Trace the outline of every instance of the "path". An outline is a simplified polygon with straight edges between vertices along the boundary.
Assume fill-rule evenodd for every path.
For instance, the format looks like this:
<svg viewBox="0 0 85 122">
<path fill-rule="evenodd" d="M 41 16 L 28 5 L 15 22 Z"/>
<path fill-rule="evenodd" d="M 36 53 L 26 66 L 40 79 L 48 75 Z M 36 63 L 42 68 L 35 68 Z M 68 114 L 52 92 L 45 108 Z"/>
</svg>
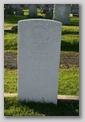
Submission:
<svg viewBox="0 0 85 122">
<path fill-rule="evenodd" d="M 75 67 L 79 67 L 79 53 L 71 52 L 73 53 L 61 53 L 60 60 L 60 68 L 65 68 L 63 69 L 68 68 Z M 17 62 L 18 56 L 16 52 L 5 52 L 4 55 L 4 67 L 8 69 L 17 69 Z"/>
</svg>

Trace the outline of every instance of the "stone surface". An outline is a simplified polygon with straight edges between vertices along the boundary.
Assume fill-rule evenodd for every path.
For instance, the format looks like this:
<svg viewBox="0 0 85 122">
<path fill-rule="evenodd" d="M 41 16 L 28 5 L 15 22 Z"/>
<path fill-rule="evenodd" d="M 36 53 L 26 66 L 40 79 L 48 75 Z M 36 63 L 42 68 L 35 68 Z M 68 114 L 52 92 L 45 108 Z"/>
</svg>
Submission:
<svg viewBox="0 0 85 122">
<path fill-rule="evenodd" d="M 30 4 L 29 7 L 29 16 L 32 17 L 36 17 L 37 15 L 37 6 L 34 4 Z"/>
<path fill-rule="evenodd" d="M 62 24 L 60 22 L 49 20 L 43 19 L 28 19 L 30 20 L 25 20 L 19 21 L 18 29 L 19 34 L 18 49 L 18 82 L 18 96 L 19 100 L 27 100 L 44 102 L 48 102 L 57 103 L 57 97 L 56 99 L 58 88 L 58 77 L 60 58 L 60 53 L 61 35 L 61 28 Z"/>
<path fill-rule="evenodd" d="M 53 17 L 53 11 L 51 10 L 50 9 L 47 13 L 46 11 L 45 18 L 50 19 L 54 18 Z"/>
<path fill-rule="evenodd" d="M 70 13 L 74 15 L 78 15 L 79 17 L 79 4 L 72 4 L 71 7 Z"/>
<path fill-rule="evenodd" d="M 70 22 L 70 4 L 55 4 L 54 7 L 54 12 L 53 16 L 54 20 L 56 20 L 62 22 L 62 24 L 64 24 L 68 25 Z"/>
<path fill-rule="evenodd" d="M 11 8 L 14 10 L 16 15 L 24 15 L 24 14 L 21 8 L 21 4 L 11 4 Z"/>
</svg>

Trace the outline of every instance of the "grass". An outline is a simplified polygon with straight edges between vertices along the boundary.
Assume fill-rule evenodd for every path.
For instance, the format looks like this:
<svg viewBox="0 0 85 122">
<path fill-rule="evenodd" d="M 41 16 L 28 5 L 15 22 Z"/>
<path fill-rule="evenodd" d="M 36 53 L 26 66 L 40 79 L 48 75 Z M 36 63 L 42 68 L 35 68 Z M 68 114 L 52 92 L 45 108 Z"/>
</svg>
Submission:
<svg viewBox="0 0 85 122">
<path fill-rule="evenodd" d="M 7 98 L 4 98 L 5 103 L 4 106 L 4 115 L 7 116 L 79 116 L 79 101 L 64 101 L 58 100 L 58 101 L 57 105 L 50 103 L 49 104 L 45 103 L 28 102 L 22 102 L 18 101 L 17 97 L 9 98 L 5 97 Z"/>
<path fill-rule="evenodd" d="M 79 26 L 79 17 L 73 16 L 74 17 L 70 17 L 70 26 Z"/>
<path fill-rule="evenodd" d="M 26 19 L 30 19 L 29 16 L 29 10 L 23 10 L 24 14 L 23 16 L 19 15 L 6 15 L 4 19 L 4 28 L 6 28 L 18 25 L 18 21 L 21 20 Z M 40 13 L 39 9 L 38 11 L 38 15 L 37 18 L 45 18 L 45 15 Z"/>
<path fill-rule="evenodd" d="M 57 104 L 58 105 L 44 103 L 28 102 L 22 102 L 18 101 L 17 97 L 10 98 L 6 97 L 5 99 L 4 97 L 4 115 L 7 116 L 79 116 L 79 101 L 63 101 L 59 100 Z M 62 54 L 63 53 L 68 53 L 69 51 L 73 51 L 74 53 L 79 52 L 79 17 L 73 17 L 70 17 L 70 24 L 69 26 L 63 25 L 62 28 L 61 47 Z M 79 70 L 78 66 L 77 68 L 72 67 L 72 68 L 65 69 L 60 69 L 59 76 L 58 90 L 58 94 L 65 95 L 79 95 Z M 17 81 L 18 83 L 17 76 L 17 70 L 11 70 L 5 69 L 4 72 L 4 92 L 7 93 L 17 93 Z M 5 30 L 4 33 L 4 51 L 7 52 L 16 52 L 17 50 L 18 39 L 18 35 L 17 32 L 13 32 L 10 30 Z M 5 17 L 4 22 L 4 27 L 6 28 L 11 27 L 17 25 L 19 20 L 28 19 L 29 19 L 28 13 L 30 12 L 28 10 L 24 10 L 24 16 L 10 15 L 7 16 L 9 17 Z M 43 13 L 42 15 L 38 9 L 38 17 L 36 18 L 44 18 L 45 16 Z"/>
<path fill-rule="evenodd" d="M 62 39 L 61 44 L 61 51 L 74 51 L 79 52 L 79 35 L 77 34 L 62 34 L 61 39 Z M 11 50 L 17 50 L 18 38 L 18 34 L 16 33 L 11 33 L 11 31 L 5 31 L 4 36 L 4 49 L 5 51 L 9 50 L 13 51 Z M 64 30 L 63 33 L 65 33 Z"/>
<path fill-rule="evenodd" d="M 61 41 L 62 39 L 61 44 L 61 50 L 64 51 L 72 51 L 79 52 L 79 26 L 62 26 L 62 32 Z M 75 19 L 75 18 L 74 17 L 74 19 Z"/>
<path fill-rule="evenodd" d="M 72 68 L 68 69 L 60 69 L 59 76 L 59 81 L 58 90 L 58 94 L 67 95 L 79 95 L 79 69 L 77 68 Z"/>
<path fill-rule="evenodd" d="M 66 34 L 62 35 L 61 47 L 61 51 L 72 51 L 79 52 L 79 35 L 77 34 Z"/>
<path fill-rule="evenodd" d="M 79 26 L 64 26 L 66 25 L 62 26 L 62 30 L 61 43 L 61 51 L 72 51 L 79 52 Z M 17 50 L 18 36 L 18 34 L 13 32 L 10 30 L 5 30 L 4 33 L 4 49 L 5 51 L 12 50 L 10 51 L 14 50 Z M 75 16 L 74 19 L 75 21 Z"/>
<path fill-rule="evenodd" d="M 17 47 L 18 35 L 17 33 L 13 33 L 10 31 L 5 31 L 4 34 L 4 49 L 7 50 L 17 50 Z"/>
<path fill-rule="evenodd" d="M 29 17 L 29 10 L 23 10 L 24 14 L 23 16 L 17 15 L 6 15 L 4 19 L 4 26 L 5 28 L 10 27 L 17 25 L 19 20 L 27 19 L 31 19 Z M 72 16 L 74 17 L 70 17 L 70 25 L 68 26 L 79 26 L 79 17 Z M 37 17 L 37 18 L 41 18 L 44 19 L 45 18 L 45 14 L 41 14 L 40 9 L 37 9 L 38 16 Z"/>
<path fill-rule="evenodd" d="M 60 69 L 59 76 L 58 92 L 58 94 L 65 95 L 79 95 L 79 69 L 77 68 L 70 68 L 68 69 Z M 4 92 L 7 93 L 17 93 L 17 81 L 18 83 L 17 76 L 17 70 L 6 70 L 5 68 L 4 77 L 5 75 L 4 80 Z"/>
<path fill-rule="evenodd" d="M 18 25 L 18 21 L 20 20 L 27 19 L 27 16 L 26 15 L 22 16 L 18 15 L 19 16 L 15 15 L 7 15 L 9 16 L 5 18 L 4 21 L 4 28 L 6 28 Z"/>
<path fill-rule="evenodd" d="M 17 70 L 6 70 L 5 68 L 4 73 L 4 92 L 7 93 L 16 93 L 17 91 Z"/>
</svg>

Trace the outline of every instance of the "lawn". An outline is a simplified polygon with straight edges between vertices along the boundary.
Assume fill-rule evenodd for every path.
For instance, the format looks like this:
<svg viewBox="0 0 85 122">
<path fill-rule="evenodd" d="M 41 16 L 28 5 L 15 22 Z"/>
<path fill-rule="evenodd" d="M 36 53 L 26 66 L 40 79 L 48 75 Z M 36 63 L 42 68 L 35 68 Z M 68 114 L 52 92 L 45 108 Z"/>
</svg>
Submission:
<svg viewBox="0 0 85 122">
<path fill-rule="evenodd" d="M 4 115 L 7 116 L 79 116 L 79 101 L 64 101 L 58 100 L 58 104 L 57 105 L 44 103 L 28 102 L 22 102 L 18 101 L 17 97 L 13 97 L 13 98 L 6 97 L 5 99 L 4 97 Z M 74 17 L 70 17 L 70 25 L 63 25 L 62 27 L 61 46 L 61 54 L 67 54 L 73 52 L 75 57 L 78 52 L 79 54 L 79 17 L 72 16 Z M 79 67 L 72 66 L 68 67 L 62 66 L 59 71 L 59 75 L 58 90 L 58 94 L 65 95 L 79 95 Z M 5 68 L 4 71 L 4 92 L 7 93 L 17 93 L 17 86 L 18 82 L 17 69 L 9 69 Z M 13 32 L 10 30 L 5 30 L 4 33 L 4 51 L 7 52 L 17 52 L 18 36 L 17 32 Z M 29 19 L 28 13 L 30 12 L 28 10 L 24 10 L 24 16 L 10 15 L 4 19 L 4 28 L 12 27 L 13 26 L 17 25 L 19 20 L 28 19 Z M 38 9 L 38 18 L 44 18 L 45 16 L 45 15 L 40 13 Z M 68 60 L 65 61 L 68 62 Z"/>
<path fill-rule="evenodd" d="M 4 34 L 4 50 L 8 51 L 8 50 L 12 51 L 17 50 L 18 36 L 18 34 L 16 33 L 14 33 L 10 31 L 5 31 Z"/>
<path fill-rule="evenodd" d="M 69 69 L 60 69 L 59 76 L 58 90 L 58 94 L 65 95 L 79 95 L 79 69 L 77 68 L 71 68 Z M 4 92 L 7 93 L 17 93 L 17 87 L 18 81 L 17 77 L 18 78 L 17 74 L 17 70 L 9 70 L 5 69 L 4 76 Z"/>
<path fill-rule="evenodd" d="M 28 102 L 26 103 L 27 102 L 22 102 L 18 101 L 17 97 L 9 98 L 6 97 L 4 100 L 4 110 L 5 108 L 4 115 L 7 116 L 79 116 L 79 101 L 64 101 L 58 100 L 58 101 L 57 105 L 50 103 L 49 104 L 45 103 Z"/>
<path fill-rule="evenodd" d="M 23 10 L 24 14 L 23 16 L 19 15 L 18 16 L 16 15 L 7 15 L 4 19 L 4 28 L 6 28 L 18 25 L 18 21 L 21 20 L 26 19 L 30 19 L 29 16 L 29 10 Z M 39 10 L 36 11 L 38 11 L 38 15 L 37 18 L 43 18 L 41 19 L 45 18 L 45 14 L 41 14 Z"/>
<path fill-rule="evenodd" d="M 74 51 L 78 52 L 79 50 L 79 26 L 74 25 L 76 26 L 67 26 L 63 25 L 62 28 L 61 44 L 61 51 Z M 6 29 L 4 32 L 4 50 L 7 51 L 8 50 L 12 51 L 17 50 L 18 36 L 18 34 L 14 32 L 13 32 L 10 30 L 7 31 Z M 76 21 L 77 19 L 79 17 L 76 17 Z M 9 25 L 8 22 L 7 25 Z M 75 21 L 75 16 L 74 19 Z M 73 21 L 72 19 L 71 21 Z"/>
</svg>

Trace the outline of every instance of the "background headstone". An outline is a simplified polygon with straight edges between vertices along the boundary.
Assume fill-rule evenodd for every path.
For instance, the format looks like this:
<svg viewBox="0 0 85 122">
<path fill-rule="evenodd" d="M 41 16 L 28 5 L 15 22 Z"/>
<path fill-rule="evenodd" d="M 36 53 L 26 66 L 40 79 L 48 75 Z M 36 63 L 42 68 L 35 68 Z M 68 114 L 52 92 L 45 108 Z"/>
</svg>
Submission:
<svg viewBox="0 0 85 122">
<path fill-rule="evenodd" d="M 54 4 L 54 10 L 53 19 L 59 21 L 63 23 L 61 24 L 65 24 L 68 25 L 70 22 L 70 4 Z"/>
<path fill-rule="evenodd" d="M 20 4 L 16 4 L 16 15 L 23 15 L 24 14 L 21 8 L 21 5 Z"/>
<path fill-rule="evenodd" d="M 79 16 L 79 4 L 71 4 L 71 8 L 70 12 L 71 14 Z"/>
<path fill-rule="evenodd" d="M 37 17 L 37 8 L 36 4 L 29 4 L 29 16 L 32 17 Z"/>
<path fill-rule="evenodd" d="M 12 15 L 14 14 L 14 11 L 11 5 L 12 4 L 5 4 L 4 7 L 4 14 L 7 15 L 7 14 Z"/>
<path fill-rule="evenodd" d="M 51 3 L 49 6 L 49 11 L 46 12 L 45 17 L 45 18 L 50 19 L 54 18 L 53 17 L 53 5 Z"/>
<path fill-rule="evenodd" d="M 19 100 L 27 100 L 44 102 L 48 102 L 57 103 L 58 82 L 59 63 L 60 61 L 60 53 L 61 35 L 61 26 L 62 26 L 61 22 L 53 21 L 54 20 L 38 19 L 28 19 L 30 20 L 25 20 L 19 21 L 18 29 L 19 34 L 18 49 L 18 59 L 19 57 L 18 64 L 18 73 L 19 77 L 18 90 L 18 94 Z"/>
<path fill-rule="evenodd" d="M 24 15 L 23 10 L 22 12 L 21 5 L 19 4 L 10 4 L 10 8 L 12 9 L 14 15 L 14 11 L 16 15 Z"/>
</svg>

